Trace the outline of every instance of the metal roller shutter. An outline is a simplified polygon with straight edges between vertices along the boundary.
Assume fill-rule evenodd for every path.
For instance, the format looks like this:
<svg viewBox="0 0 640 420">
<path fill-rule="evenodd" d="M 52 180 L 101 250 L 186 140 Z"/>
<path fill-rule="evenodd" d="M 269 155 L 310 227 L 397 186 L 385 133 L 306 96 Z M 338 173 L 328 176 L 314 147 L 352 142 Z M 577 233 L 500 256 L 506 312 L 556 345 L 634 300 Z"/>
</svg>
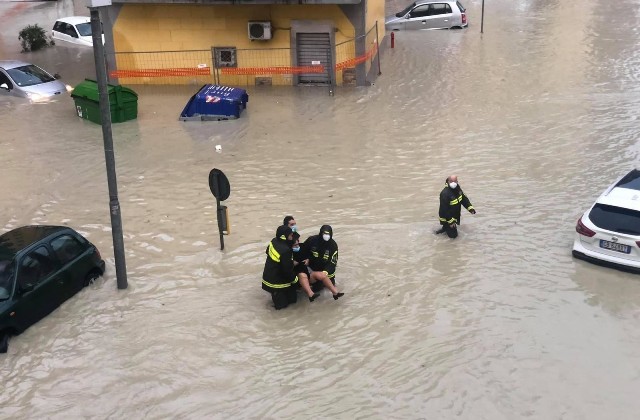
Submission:
<svg viewBox="0 0 640 420">
<path fill-rule="evenodd" d="M 329 72 L 330 68 L 331 46 L 329 33 L 302 33 L 298 32 L 296 35 L 297 61 L 297 66 L 309 66 L 321 64 L 326 70 L 322 73 L 303 73 L 299 75 L 298 84 L 330 84 Z"/>
</svg>

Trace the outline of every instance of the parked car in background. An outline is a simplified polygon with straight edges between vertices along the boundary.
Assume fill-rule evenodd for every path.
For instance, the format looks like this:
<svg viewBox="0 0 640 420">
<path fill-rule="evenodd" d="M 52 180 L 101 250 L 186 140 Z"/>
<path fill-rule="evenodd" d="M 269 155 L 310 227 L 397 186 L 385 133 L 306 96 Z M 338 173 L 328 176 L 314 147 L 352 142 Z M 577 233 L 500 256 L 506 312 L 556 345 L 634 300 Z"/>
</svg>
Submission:
<svg viewBox="0 0 640 420">
<path fill-rule="evenodd" d="M 39 67 L 33 64 L 15 60 L 5 60 L 0 62 L 0 95 L 8 95 L 28 98 L 34 101 L 46 99 L 62 93 L 70 92 L 72 88 L 58 80 L 60 77 L 58 74 L 52 75 Z"/>
<path fill-rule="evenodd" d="M 76 231 L 68 227 L 60 226 L 23 226 L 0 235 L 0 353 L 6 353 L 10 336 L 19 334 L 55 309 L 95 279 L 104 273 L 105 263 L 96 247 Z"/>
<path fill-rule="evenodd" d="M 68 42 L 74 44 L 86 46 L 93 46 L 92 31 L 91 25 L 89 17 L 77 16 L 59 18 L 54 24 L 52 31 L 52 36 L 54 40 Z M 102 35 L 102 41 L 104 44 L 104 35 Z"/>
<path fill-rule="evenodd" d="M 634 169 L 614 183 L 601 194 L 589 210 L 578 219 L 572 253 L 574 257 L 588 261 L 618 268 L 628 271 L 635 271 L 640 272 L 640 170 Z"/>
<path fill-rule="evenodd" d="M 404 30 L 427 29 L 441 29 L 464 28 L 468 26 L 468 21 L 465 9 L 459 1 L 452 1 L 422 0 L 413 3 L 403 10 L 391 16 L 386 17 L 385 24 L 387 30 Z"/>
</svg>

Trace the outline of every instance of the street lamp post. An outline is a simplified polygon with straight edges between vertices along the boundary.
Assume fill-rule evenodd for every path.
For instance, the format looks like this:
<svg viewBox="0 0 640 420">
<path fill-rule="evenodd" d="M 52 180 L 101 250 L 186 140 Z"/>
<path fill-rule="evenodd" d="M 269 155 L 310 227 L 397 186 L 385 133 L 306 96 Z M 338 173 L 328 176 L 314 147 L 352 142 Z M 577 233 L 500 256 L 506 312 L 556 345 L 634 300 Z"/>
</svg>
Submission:
<svg viewBox="0 0 640 420">
<path fill-rule="evenodd" d="M 112 0 L 86 0 L 87 6 L 90 10 L 90 15 L 95 64 L 97 80 L 101 118 L 109 197 L 109 205 L 117 282 L 118 289 L 124 289 L 128 287 L 120 206 L 118 198 L 117 183 L 112 133 L 110 106 L 109 102 L 104 50 L 102 39 L 102 28 L 99 11 L 99 7 L 110 6 Z"/>
</svg>

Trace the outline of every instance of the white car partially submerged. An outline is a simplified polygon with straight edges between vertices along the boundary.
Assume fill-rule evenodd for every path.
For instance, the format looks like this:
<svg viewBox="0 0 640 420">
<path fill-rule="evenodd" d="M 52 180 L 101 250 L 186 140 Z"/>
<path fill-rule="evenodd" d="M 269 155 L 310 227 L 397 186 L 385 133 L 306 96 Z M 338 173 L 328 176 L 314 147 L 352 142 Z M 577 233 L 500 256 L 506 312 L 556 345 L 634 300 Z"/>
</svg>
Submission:
<svg viewBox="0 0 640 420">
<path fill-rule="evenodd" d="M 588 261 L 614 267 L 627 271 L 640 272 L 640 170 L 634 169 L 611 185 L 596 201 L 592 207 L 578 220 L 576 227 L 576 236 L 573 247 L 573 256 Z"/>
<path fill-rule="evenodd" d="M 89 17 L 79 16 L 73 16 L 58 19 L 54 24 L 52 32 L 52 38 L 58 41 L 63 41 L 79 45 L 89 46 L 93 46 L 92 31 L 91 25 Z M 102 35 L 102 41 L 104 45 L 104 35 Z"/>
</svg>

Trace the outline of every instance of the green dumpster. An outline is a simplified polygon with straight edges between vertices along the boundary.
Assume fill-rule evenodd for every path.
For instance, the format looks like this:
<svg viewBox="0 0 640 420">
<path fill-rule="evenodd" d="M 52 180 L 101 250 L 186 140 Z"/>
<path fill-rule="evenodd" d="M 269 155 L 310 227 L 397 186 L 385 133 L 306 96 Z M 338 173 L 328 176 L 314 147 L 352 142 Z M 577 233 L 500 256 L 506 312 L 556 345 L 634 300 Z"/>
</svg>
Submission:
<svg viewBox="0 0 640 420">
<path fill-rule="evenodd" d="M 76 86 L 71 93 L 71 97 L 74 99 L 77 115 L 81 118 L 100 124 L 101 120 L 99 101 L 99 94 L 97 81 L 86 79 Z M 137 117 L 137 94 L 129 88 L 118 85 L 108 85 L 108 92 L 112 123 L 118 123 L 138 118 Z"/>
</svg>

